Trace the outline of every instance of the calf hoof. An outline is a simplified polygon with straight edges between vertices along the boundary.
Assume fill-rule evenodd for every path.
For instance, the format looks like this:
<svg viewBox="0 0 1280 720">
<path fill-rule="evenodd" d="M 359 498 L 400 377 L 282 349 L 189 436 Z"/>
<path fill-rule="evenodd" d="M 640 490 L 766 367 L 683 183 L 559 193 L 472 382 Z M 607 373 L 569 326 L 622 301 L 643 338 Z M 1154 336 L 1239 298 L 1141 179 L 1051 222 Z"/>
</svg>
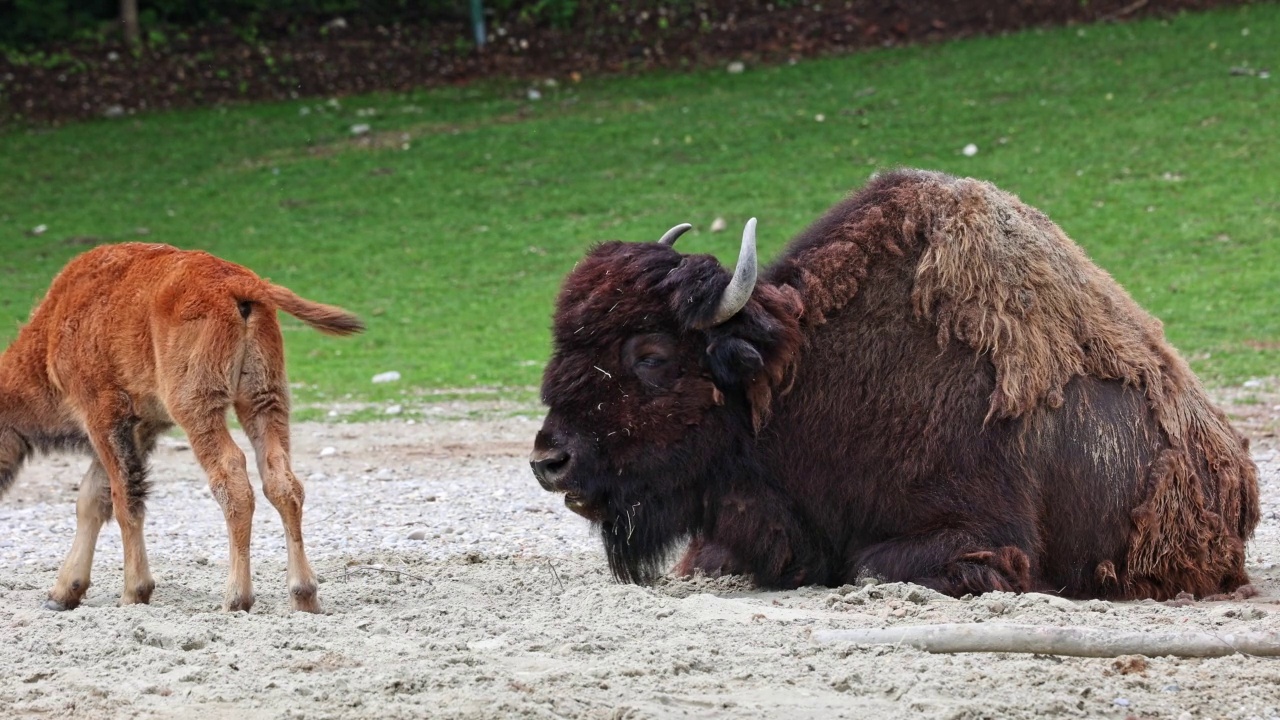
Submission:
<svg viewBox="0 0 1280 720">
<path fill-rule="evenodd" d="M 44 608 L 53 611 L 62 611 L 75 609 L 80 603 L 88 588 L 89 583 L 78 580 L 71 582 L 67 588 L 61 590 L 57 584 L 49 593 L 48 598 L 44 604 Z"/>
<path fill-rule="evenodd" d="M 75 609 L 79 604 L 79 599 L 73 600 L 58 600 L 51 595 L 43 604 L 44 609 L 52 611 L 65 611 Z"/>
<path fill-rule="evenodd" d="M 153 592 L 156 584 L 153 579 L 135 584 L 131 591 L 127 591 L 121 596 L 120 605 L 143 604 L 149 604 Z"/>
<path fill-rule="evenodd" d="M 319 614 L 324 611 L 318 599 L 317 588 L 314 583 L 294 585 L 290 590 L 291 607 L 294 611 L 298 611 Z"/>
<path fill-rule="evenodd" d="M 223 604 L 223 610 L 226 612 L 239 612 L 237 611 L 249 612 L 255 601 L 255 596 L 251 593 L 247 594 L 240 594 L 226 598 Z"/>
</svg>

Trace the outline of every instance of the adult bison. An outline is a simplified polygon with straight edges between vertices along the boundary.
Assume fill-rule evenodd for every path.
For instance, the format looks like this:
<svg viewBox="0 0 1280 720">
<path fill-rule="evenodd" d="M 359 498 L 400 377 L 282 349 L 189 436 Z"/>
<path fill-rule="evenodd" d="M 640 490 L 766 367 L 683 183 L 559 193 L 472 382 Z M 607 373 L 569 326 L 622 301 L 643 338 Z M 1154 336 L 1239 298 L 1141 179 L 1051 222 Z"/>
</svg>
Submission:
<svg viewBox="0 0 1280 720">
<path fill-rule="evenodd" d="M 693 538 L 677 570 L 750 574 L 761 586 L 839 585 L 864 575 L 920 583 L 948 594 L 1040 590 L 1076 597 L 1156 598 L 1229 592 L 1248 582 L 1243 549 L 1259 518 L 1256 473 L 1246 446 L 1150 317 L 1046 216 L 987 183 L 918 170 L 881 175 L 808 228 L 756 282 L 755 221 L 748 223 L 733 278 L 711 256 L 679 254 L 671 245 L 688 226 L 678 226 L 656 243 L 605 243 L 592 250 L 566 279 L 555 311 L 553 356 L 545 372 L 541 396 L 550 409 L 530 461 L 545 489 L 564 493 L 567 506 L 599 525 L 612 571 L 622 581 L 650 580 L 678 542 Z"/>
</svg>

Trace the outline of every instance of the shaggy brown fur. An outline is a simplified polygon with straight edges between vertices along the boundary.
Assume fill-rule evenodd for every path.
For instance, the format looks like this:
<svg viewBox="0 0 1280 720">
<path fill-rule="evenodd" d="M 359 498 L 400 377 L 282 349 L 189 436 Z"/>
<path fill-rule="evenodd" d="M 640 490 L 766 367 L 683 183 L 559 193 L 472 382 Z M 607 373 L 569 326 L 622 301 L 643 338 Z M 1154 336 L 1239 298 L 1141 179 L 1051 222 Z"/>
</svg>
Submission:
<svg viewBox="0 0 1280 720">
<path fill-rule="evenodd" d="M 729 279 L 711 258 L 681 255 L 657 244 L 606 244 L 591 253 L 567 279 L 556 311 L 556 352 L 544 377 L 544 399 L 552 409 L 535 446 L 535 461 L 556 460 L 553 486 L 577 499 L 578 511 L 601 522 L 616 574 L 642 580 L 682 534 L 697 538 L 679 568 L 750 572 L 763 584 L 842 583 L 866 573 L 927 584 L 953 594 L 991 590 L 1059 590 L 1074 596 L 1169 598 L 1184 590 L 1203 597 L 1247 584 L 1243 548 L 1259 517 L 1256 476 L 1245 441 L 1210 402 L 1188 367 L 1163 338 L 1162 328 L 1045 216 L 985 182 L 906 170 L 881 176 L 809 228 L 762 277 L 747 308 L 720 327 L 697 331 Z M 650 383 L 619 349 L 638 335 L 667 338 L 674 384 Z M 619 519 L 631 526 L 629 546 L 614 540 Z"/>
<path fill-rule="evenodd" d="M 293 609 L 319 612 L 315 575 L 307 560 L 300 531 L 304 489 L 290 468 L 287 388 L 283 341 L 275 310 L 284 310 L 322 332 L 342 336 L 363 330 L 359 319 L 344 310 L 307 301 L 285 288 L 266 282 L 247 269 L 204 253 L 183 251 L 165 245 L 131 243 L 97 248 L 74 258 L 61 272 L 12 345 L 0 357 L 0 495 L 11 485 L 24 459 L 34 452 L 78 447 L 93 451 L 94 459 L 79 489 L 76 538 L 46 604 L 53 609 L 76 608 L 88 589 L 95 544 L 101 526 L 114 515 L 120 526 L 125 553 L 123 603 L 147 603 L 154 588 L 142 535 L 147 486 L 145 461 L 159 434 L 176 423 L 187 432 L 196 457 L 209 475 L 211 491 L 225 513 L 230 540 L 230 572 L 224 602 L 225 610 L 248 610 L 255 601 L 249 571 L 249 543 L 254 500 L 243 455 L 228 433 L 225 414 L 232 406 L 254 447 L 265 493 L 284 520 L 288 550 L 288 584 Z"/>
</svg>

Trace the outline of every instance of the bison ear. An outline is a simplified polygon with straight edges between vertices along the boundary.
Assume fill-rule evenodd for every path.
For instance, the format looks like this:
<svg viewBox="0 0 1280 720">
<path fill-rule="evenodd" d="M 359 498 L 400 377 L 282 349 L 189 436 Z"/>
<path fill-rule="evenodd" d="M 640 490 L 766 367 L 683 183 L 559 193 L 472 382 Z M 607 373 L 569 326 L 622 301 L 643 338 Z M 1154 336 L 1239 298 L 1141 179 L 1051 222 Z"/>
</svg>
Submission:
<svg viewBox="0 0 1280 720">
<path fill-rule="evenodd" d="M 717 386 L 728 387 L 743 385 L 764 367 L 764 359 L 760 352 L 749 342 L 737 337 L 725 336 L 712 340 L 707 349 L 710 369 Z"/>
<path fill-rule="evenodd" d="M 774 398 L 789 393 L 803 341 L 800 325 L 804 305 L 793 288 L 763 284 L 757 287 L 751 302 L 727 322 L 707 329 L 707 362 L 714 381 L 722 391 L 733 389 L 742 392 L 750 408 L 753 425 L 757 433 L 767 424 Z"/>
</svg>

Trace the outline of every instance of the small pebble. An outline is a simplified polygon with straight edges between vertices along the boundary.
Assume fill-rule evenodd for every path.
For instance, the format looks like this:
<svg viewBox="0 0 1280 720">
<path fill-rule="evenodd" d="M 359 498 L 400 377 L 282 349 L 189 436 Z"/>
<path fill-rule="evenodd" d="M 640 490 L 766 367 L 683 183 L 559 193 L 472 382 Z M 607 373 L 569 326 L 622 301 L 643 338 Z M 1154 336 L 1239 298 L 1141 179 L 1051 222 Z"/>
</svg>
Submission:
<svg viewBox="0 0 1280 720">
<path fill-rule="evenodd" d="M 327 446 L 322 449 L 319 454 L 320 457 L 328 457 L 333 456 L 337 453 L 337 449 L 331 446 Z"/>
</svg>

